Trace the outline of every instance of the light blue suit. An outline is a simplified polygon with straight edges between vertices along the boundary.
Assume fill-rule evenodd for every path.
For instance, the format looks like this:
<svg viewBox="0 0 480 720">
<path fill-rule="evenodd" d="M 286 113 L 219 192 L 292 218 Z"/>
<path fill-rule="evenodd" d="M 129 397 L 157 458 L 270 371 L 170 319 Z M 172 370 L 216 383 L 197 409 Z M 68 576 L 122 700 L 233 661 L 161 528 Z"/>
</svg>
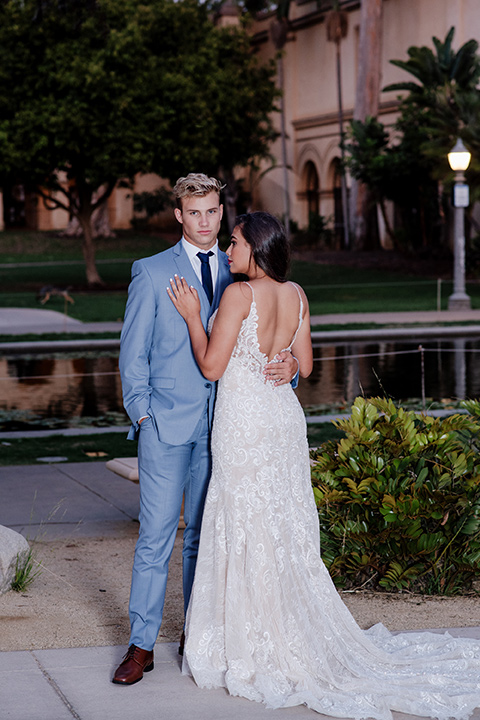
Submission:
<svg viewBox="0 0 480 720">
<path fill-rule="evenodd" d="M 226 255 L 218 251 L 218 273 L 213 301 L 211 306 L 180 241 L 173 247 L 154 256 L 136 261 L 132 267 L 132 275 L 121 338 L 120 367 L 125 408 L 132 422 L 129 439 L 138 438 L 140 492 L 140 530 L 135 552 L 129 610 L 131 626 L 130 642 L 145 650 L 151 650 L 155 644 L 161 624 L 169 562 L 177 530 L 182 498 L 185 492 L 184 510 L 185 528 L 183 547 L 183 587 L 185 611 L 188 604 L 194 575 L 203 508 L 211 469 L 209 438 L 215 395 L 215 383 L 206 380 L 200 372 L 193 355 L 186 323 L 176 310 L 166 291 L 170 279 L 177 273 L 197 289 L 201 302 L 201 316 L 205 328 L 211 315 L 217 307 L 224 289 L 232 280 Z M 138 419 L 148 415 L 139 428 Z"/>
</svg>

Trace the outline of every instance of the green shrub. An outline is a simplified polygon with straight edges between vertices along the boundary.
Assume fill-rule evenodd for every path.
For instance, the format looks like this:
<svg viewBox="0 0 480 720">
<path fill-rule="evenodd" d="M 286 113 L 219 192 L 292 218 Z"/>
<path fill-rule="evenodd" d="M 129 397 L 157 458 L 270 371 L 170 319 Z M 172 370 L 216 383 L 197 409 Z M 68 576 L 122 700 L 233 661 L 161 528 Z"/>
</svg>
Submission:
<svg viewBox="0 0 480 720">
<path fill-rule="evenodd" d="M 461 403 L 468 413 L 436 418 L 397 407 L 392 401 L 379 398 L 365 399 L 360 397 L 355 400 L 350 418 L 334 423 L 347 437 L 323 444 L 313 455 L 312 480 L 320 518 L 322 556 L 336 584 L 348 588 L 362 585 L 377 589 L 418 591 L 429 594 L 457 594 L 469 589 L 480 571 L 480 402 L 472 401 Z"/>
</svg>

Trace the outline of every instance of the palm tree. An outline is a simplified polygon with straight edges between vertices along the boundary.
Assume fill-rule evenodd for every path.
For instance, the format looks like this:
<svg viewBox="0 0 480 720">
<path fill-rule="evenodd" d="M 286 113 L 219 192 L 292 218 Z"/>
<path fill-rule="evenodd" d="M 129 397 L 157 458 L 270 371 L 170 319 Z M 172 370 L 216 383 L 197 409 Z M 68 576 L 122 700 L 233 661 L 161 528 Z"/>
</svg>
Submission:
<svg viewBox="0 0 480 720">
<path fill-rule="evenodd" d="M 478 53 L 479 43 L 473 39 L 465 42 L 456 53 L 452 47 L 455 30 L 452 26 L 443 41 L 432 37 L 434 48 L 413 46 L 408 49 L 408 60 L 391 60 L 392 64 L 408 72 L 416 80 L 391 84 L 384 90 L 408 91 L 401 104 L 402 117 L 409 121 L 412 117 L 422 129 L 423 139 L 419 149 L 422 154 L 432 165 L 432 177 L 443 182 L 452 175 L 446 159 L 458 136 L 462 138 L 472 153 L 472 162 L 467 174 L 473 201 L 480 198 L 480 91 L 477 86 L 480 79 L 480 57 Z M 470 222 L 476 227 L 476 222 L 470 210 Z"/>
<path fill-rule="evenodd" d="M 381 73 L 381 59 L 383 0 L 361 0 L 357 87 L 354 112 L 354 120 L 365 121 L 367 117 L 377 117 L 378 113 Z M 369 225 L 369 220 L 371 213 L 372 201 L 367 187 L 355 180 L 352 184 L 351 200 L 352 214 L 354 221 L 354 245 L 356 249 L 364 249 L 368 243 L 373 244 L 373 238 Z"/>
<path fill-rule="evenodd" d="M 478 148 L 478 119 L 480 107 L 480 94 L 477 88 L 477 84 L 480 78 L 480 58 L 477 53 L 478 49 L 478 42 L 472 39 L 463 44 L 457 52 L 453 51 L 452 44 L 455 30 L 452 26 L 442 43 L 436 36 L 432 38 L 435 51 L 427 47 L 410 47 L 408 51 L 409 59 L 405 61 L 392 59 L 391 63 L 411 74 L 418 82 L 400 82 L 389 85 L 384 90 L 397 90 L 409 92 L 403 101 L 403 108 L 416 108 L 422 119 L 429 138 L 423 147 L 425 154 L 438 158 L 441 175 L 447 167 L 446 154 L 460 134 L 473 150 Z"/>
<path fill-rule="evenodd" d="M 383 90 L 406 90 L 410 92 L 412 98 L 418 103 L 425 106 L 430 106 L 434 98 L 438 97 L 439 93 L 445 92 L 451 98 L 455 87 L 463 91 L 475 89 L 480 76 L 480 60 L 477 54 L 478 42 L 472 39 L 466 42 L 456 53 L 452 48 L 452 43 L 455 31 L 453 26 L 447 34 L 444 43 L 434 36 L 432 40 L 437 54 L 427 47 L 410 47 L 408 51 L 409 59 L 405 61 L 399 60 L 391 60 L 392 64 L 403 69 L 415 77 L 420 84 L 412 82 L 402 82 L 389 85 Z"/>
<path fill-rule="evenodd" d="M 336 43 L 336 65 L 337 85 L 338 107 L 338 117 L 340 137 L 341 167 L 341 185 L 342 209 L 344 228 L 344 244 L 347 249 L 350 245 L 350 236 L 347 187 L 345 173 L 345 151 L 344 142 L 345 138 L 343 120 L 342 88 L 341 71 L 341 41 L 346 37 L 348 30 L 348 17 L 347 12 L 341 10 L 339 0 L 332 0 L 332 9 L 326 14 L 326 23 L 327 37 L 328 41 Z"/>
<path fill-rule="evenodd" d="M 288 17 L 290 5 L 290 0 L 280 0 L 277 6 L 276 15 L 276 19 L 271 23 L 270 30 L 271 39 L 277 52 L 277 73 L 280 92 L 279 104 L 280 118 L 280 134 L 283 177 L 284 201 L 284 222 L 288 238 L 290 231 L 290 200 L 288 182 L 288 166 L 286 140 L 287 140 L 285 111 L 284 90 L 284 74 L 283 49 L 287 40 L 289 25 Z"/>
</svg>

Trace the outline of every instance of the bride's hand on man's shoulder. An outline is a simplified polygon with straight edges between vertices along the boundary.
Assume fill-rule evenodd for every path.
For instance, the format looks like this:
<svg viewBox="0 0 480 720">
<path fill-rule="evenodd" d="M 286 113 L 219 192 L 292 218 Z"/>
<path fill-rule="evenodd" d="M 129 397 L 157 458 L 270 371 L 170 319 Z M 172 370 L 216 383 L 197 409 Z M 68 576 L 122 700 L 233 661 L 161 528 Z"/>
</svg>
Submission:
<svg viewBox="0 0 480 720">
<path fill-rule="evenodd" d="M 175 307 L 182 317 L 187 321 L 191 318 L 197 316 L 200 312 L 200 302 L 197 291 L 193 286 L 189 286 L 184 278 L 176 275 L 170 281 L 170 287 L 167 287 L 167 292 Z"/>
</svg>

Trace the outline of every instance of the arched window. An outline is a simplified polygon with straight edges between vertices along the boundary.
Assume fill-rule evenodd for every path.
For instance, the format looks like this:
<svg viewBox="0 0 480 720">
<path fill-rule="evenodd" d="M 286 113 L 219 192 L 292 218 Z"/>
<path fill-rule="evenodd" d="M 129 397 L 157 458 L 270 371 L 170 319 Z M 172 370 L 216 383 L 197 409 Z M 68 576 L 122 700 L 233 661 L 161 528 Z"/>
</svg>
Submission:
<svg viewBox="0 0 480 720">
<path fill-rule="evenodd" d="M 308 161 L 305 166 L 304 171 L 304 180 L 305 196 L 307 203 L 307 215 L 309 223 L 312 216 L 318 216 L 319 212 L 319 180 L 317 171 L 315 165 L 312 161 Z"/>
</svg>

